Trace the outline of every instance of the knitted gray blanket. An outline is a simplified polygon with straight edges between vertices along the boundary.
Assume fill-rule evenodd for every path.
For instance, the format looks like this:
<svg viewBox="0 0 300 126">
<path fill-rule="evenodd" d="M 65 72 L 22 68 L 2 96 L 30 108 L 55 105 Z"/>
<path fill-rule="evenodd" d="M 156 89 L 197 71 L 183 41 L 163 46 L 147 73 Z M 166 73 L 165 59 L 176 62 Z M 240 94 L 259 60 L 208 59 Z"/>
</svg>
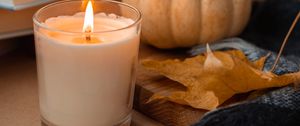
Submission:
<svg viewBox="0 0 300 126">
<path fill-rule="evenodd" d="M 293 85 L 281 88 L 275 89 L 253 100 L 250 100 L 213 111 L 205 115 L 195 126 L 300 126 L 300 89 L 295 89 Z M 277 52 L 281 44 L 284 37 L 296 15 L 300 9 L 300 0 L 262 0 L 265 2 L 260 2 L 254 3 L 252 16 L 247 28 L 240 37 L 250 41 L 258 46 L 263 48 L 259 48 L 241 39 L 236 38 L 228 39 L 217 44 L 211 45 L 211 48 L 215 50 L 232 49 L 238 49 L 243 51 L 251 61 L 255 60 L 269 52 L 268 50 Z M 299 71 L 300 55 L 300 46 L 299 42 L 300 34 L 300 23 L 298 23 L 284 51 L 285 57 L 281 57 L 280 62 L 274 73 L 281 75 L 282 74 Z M 269 70 L 273 65 L 276 54 L 274 52 L 268 59 L 264 67 L 264 70 Z M 200 46 L 193 49 L 191 52 L 194 56 L 206 50 Z"/>
<path fill-rule="evenodd" d="M 255 99 L 239 103 L 210 112 L 203 117 L 199 123 L 195 124 L 195 126 L 300 126 L 300 90 L 295 89 L 293 85 L 274 90 L 263 95 Z M 249 60 L 254 61 L 265 55 L 270 52 L 266 50 L 259 48 L 241 39 L 237 38 L 233 38 L 231 39 L 227 39 L 219 43 L 213 44 L 210 46 L 212 50 L 222 50 L 235 49 L 242 50 L 248 58 Z M 299 71 L 300 58 L 294 56 L 290 56 L 284 57 L 282 56 L 274 72 L 276 74 L 280 75 Z M 272 66 L 277 55 L 272 51 L 271 54 L 267 59 L 264 68 L 265 71 L 270 70 Z M 205 47 L 201 46 L 198 46 L 191 50 L 191 55 L 197 55 L 206 51 Z"/>
</svg>

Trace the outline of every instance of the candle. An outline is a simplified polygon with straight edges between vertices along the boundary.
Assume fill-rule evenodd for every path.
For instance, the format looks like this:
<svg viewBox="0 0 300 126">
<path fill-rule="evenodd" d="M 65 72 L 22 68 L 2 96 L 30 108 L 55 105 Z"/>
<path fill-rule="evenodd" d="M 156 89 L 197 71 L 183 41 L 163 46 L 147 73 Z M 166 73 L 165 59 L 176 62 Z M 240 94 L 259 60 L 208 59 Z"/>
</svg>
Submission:
<svg viewBox="0 0 300 126">
<path fill-rule="evenodd" d="M 137 60 L 139 41 L 139 28 L 140 16 L 133 19 L 115 15 L 117 14 L 101 12 L 93 15 L 92 4 L 89 2 L 86 13 L 82 12 L 75 13 L 72 11 L 71 15 L 45 16 L 55 8 L 64 8 L 56 6 L 63 6 L 72 10 L 73 4 L 77 2 L 76 6 L 80 6 L 80 1 L 65 1 L 52 4 L 42 9 L 35 16 L 35 30 L 36 48 L 38 72 L 40 104 L 40 109 L 43 123 L 48 125 L 67 126 L 101 126 L 124 125 L 130 125 L 135 76 L 135 67 Z M 129 6 L 118 2 L 104 1 L 95 1 L 95 4 L 100 4 L 114 6 L 128 7 Z M 116 13 L 120 13 L 120 9 L 115 9 Z M 39 19 L 40 16 L 45 19 Z M 137 12 L 134 8 L 132 11 Z"/>
</svg>

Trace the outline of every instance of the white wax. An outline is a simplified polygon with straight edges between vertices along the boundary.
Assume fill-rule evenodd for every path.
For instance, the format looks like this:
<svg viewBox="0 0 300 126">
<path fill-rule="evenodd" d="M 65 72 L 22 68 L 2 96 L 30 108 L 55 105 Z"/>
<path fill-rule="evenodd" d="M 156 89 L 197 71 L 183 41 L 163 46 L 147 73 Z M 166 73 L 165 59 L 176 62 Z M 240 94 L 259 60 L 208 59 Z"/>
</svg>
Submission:
<svg viewBox="0 0 300 126">
<path fill-rule="evenodd" d="M 55 125 L 62 126 L 111 126 L 117 123 L 126 117 L 131 112 L 132 106 L 132 96 L 134 88 L 134 67 L 137 61 L 138 48 L 139 44 L 139 34 L 132 28 L 123 30 L 116 32 L 111 32 L 100 34 L 94 34 L 91 36 L 102 41 L 101 43 L 91 44 L 87 43 L 79 44 L 73 42 L 73 39 L 83 37 L 82 35 L 64 34 L 57 33 L 40 29 L 36 30 L 35 35 L 38 66 L 40 107 L 42 117 Z M 66 31 L 81 32 L 83 24 L 83 12 L 72 16 L 61 16 L 48 19 L 45 23 L 48 27 Z M 122 28 L 134 23 L 129 19 L 117 17 L 114 15 L 97 14 L 95 17 L 95 32 L 111 30 Z"/>
</svg>

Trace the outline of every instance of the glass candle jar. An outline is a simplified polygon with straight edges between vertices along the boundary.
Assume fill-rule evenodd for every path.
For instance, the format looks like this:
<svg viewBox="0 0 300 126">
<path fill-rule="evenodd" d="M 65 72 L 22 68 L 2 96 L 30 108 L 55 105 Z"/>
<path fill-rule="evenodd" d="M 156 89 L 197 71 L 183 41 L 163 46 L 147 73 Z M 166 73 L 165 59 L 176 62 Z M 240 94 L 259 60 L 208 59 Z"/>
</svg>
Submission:
<svg viewBox="0 0 300 126">
<path fill-rule="evenodd" d="M 39 94 L 40 111 L 43 125 L 54 126 L 109 126 L 130 125 L 135 81 L 135 75 L 140 38 L 141 13 L 133 7 L 123 3 L 115 1 L 103 0 L 93 0 L 94 22 L 94 27 L 92 32 L 84 32 L 83 27 L 84 22 L 86 1 L 78 0 L 70 0 L 68 1 L 61 1 L 50 4 L 40 9 L 34 16 L 34 30 L 38 72 Z M 88 41 L 87 36 L 91 37 Z"/>
</svg>

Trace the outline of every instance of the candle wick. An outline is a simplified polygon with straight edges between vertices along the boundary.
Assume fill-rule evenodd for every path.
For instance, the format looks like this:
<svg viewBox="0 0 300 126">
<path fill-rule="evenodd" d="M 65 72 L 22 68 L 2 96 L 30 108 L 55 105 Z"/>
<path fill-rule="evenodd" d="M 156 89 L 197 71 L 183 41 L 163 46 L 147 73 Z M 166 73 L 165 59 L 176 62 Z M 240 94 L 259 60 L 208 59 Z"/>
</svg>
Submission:
<svg viewBox="0 0 300 126">
<path fill-rule="evenodd" d="M 84 32 L 86 33 L 85 37 L 87 42 L 90 42 L 91 40 L 91 33 L 90 35 L 91 31 L 89 28 Z"/>
<path fill-rule="evenodd" d="M 92 35 L 88 34 L 86 36 L 86 41 L 89 42 L 91 41 L 91 36 Z"/>
</svg>

